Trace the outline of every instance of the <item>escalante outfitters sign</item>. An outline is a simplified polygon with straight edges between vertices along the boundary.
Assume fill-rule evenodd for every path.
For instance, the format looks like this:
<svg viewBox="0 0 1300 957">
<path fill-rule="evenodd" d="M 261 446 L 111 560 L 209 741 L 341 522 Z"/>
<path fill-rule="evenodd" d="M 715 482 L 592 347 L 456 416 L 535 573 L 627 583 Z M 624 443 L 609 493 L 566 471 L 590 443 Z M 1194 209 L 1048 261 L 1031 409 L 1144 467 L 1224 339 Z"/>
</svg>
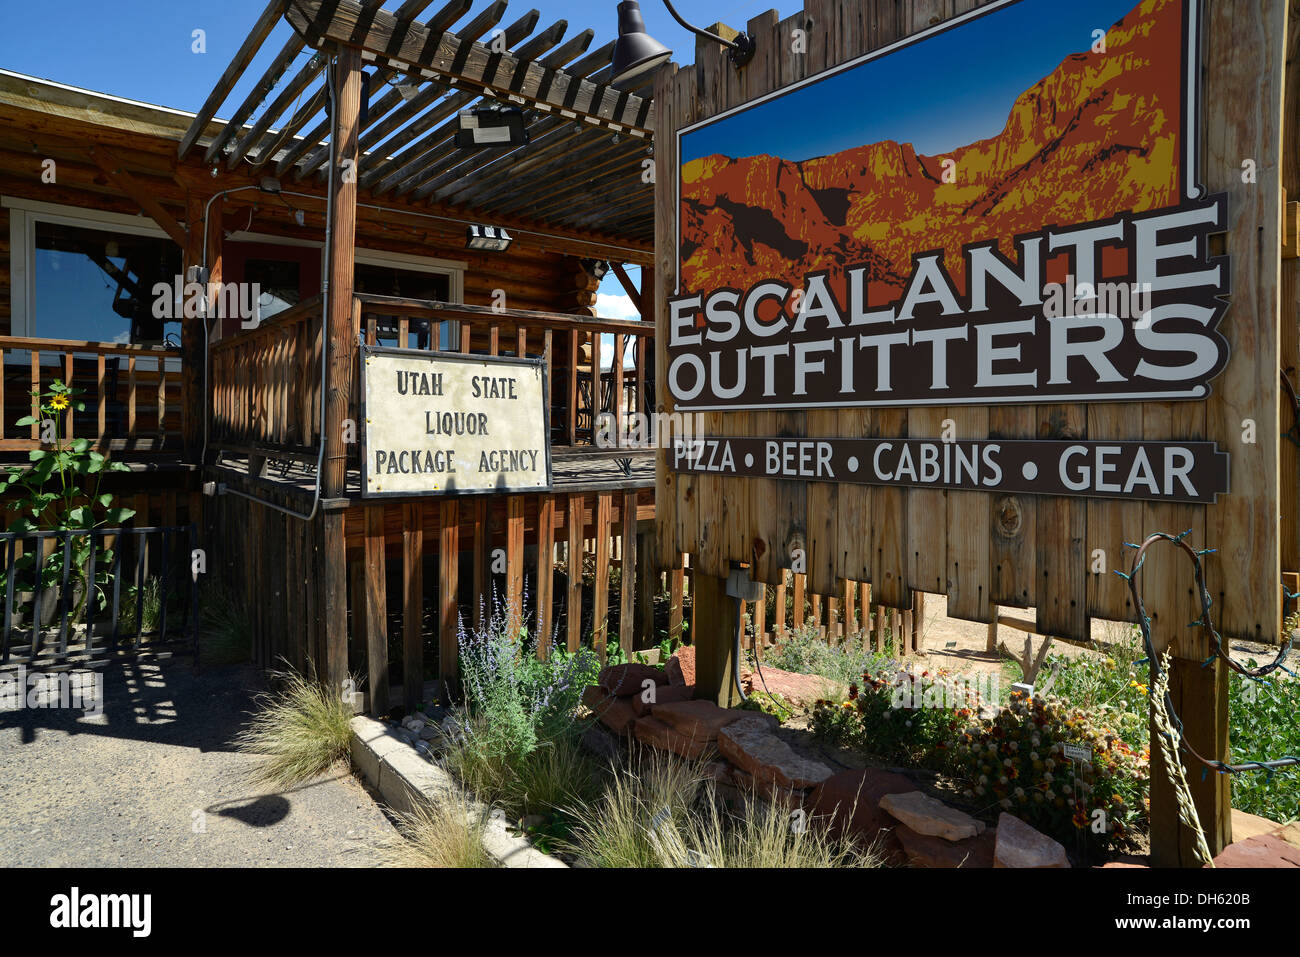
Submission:
<svg viewBox="0 0 1300 957">
<path fill-rule="evenodd" d="M 551 467 L 548 432 L 544 360 L 525 360 L 408 350 L 362 347 L 363 440 L 362 490 L 366 497 L 551 490 Z"/>
<path fill-rule="evenodd" d="M 679 412 L 1189 400 L 1205 399 L 1229 360 L 1228 343 L 1219 330 L 1230 292 L 1229 261 L 1210 252 L 1210 238 L 1227 228 L 1227 195 L 1206 195 L 1198 184 L 1199 0 L 1095 0 L 1067 6 L 1041 0 L 1009 0 L 678 131 L 678 285 L 667 305 L 666 384 Z M 954 449 L 923 441 L 826 439 L 813 447 L 813 467 L 791 466 L 778 440 L 759 437 L 738 443 L 682 442 L 671 454 L 675 469 L 785 478 L 1210 502 L 1227 488 L 1227 456 L 1210 443 L 982 443 Z M 1032 50 L 1017 42 L 1015 56 L 1043 64 L 1025 89 L 1027 65 L 995 62 L 958 82 L 920 81 L 929 65 L 968 61 L 952 52 L 982 48 L 992 12 L 1032 17 L 1039 39 Z M 935 124 L 936 98 L 970 103 L 966 118 Z M 1051 137 L 1042 138 L 1044 110 L 1056 116 Z M 1108 30 L 1079 32 L 1080 23 L 1113 24 Z"/>
</svg>

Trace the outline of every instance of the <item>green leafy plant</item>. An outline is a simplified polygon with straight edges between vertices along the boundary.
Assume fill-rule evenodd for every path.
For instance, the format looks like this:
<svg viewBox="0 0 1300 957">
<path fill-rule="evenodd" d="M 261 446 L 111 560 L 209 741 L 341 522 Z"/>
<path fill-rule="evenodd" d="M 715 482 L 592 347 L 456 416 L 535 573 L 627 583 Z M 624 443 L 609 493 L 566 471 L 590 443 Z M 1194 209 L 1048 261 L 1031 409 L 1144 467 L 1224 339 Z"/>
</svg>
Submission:
<svg viewBox="0 0 1300 957">
<path fill-rule="evenodd" d="M 884 667 L 889 660 L 887 656 L 846 645 L 833 645 L 821 638 L 816 625 L 808 624 L 802 627 L 788 630 L 780 637 L 775 648 L 765 655 L 762 664 L 787 671 L 819 675 L 838 685 L 844 686 L 857 680 L 864 670 L 876 670 Z"/>
<path fill-rule="evenodd" d="M 86 410 L 79 397 L 83 392 L 55 380 L 47 391 L 31 393 L 40 415 L 23 416 L 15 423 L 18 427 L 35 425 L 50 447 L 30 450 L 28 466 L 9 466 L 0 482 L 0 494 L 12 496 L 5 507 L 11 513 L 7 531 L 21 533 L 42 530 L 68 530 L 89 532 L 99 527 L 120 525 L 135 514 L 133 509 L 113 506 L 113 495 L 99 492 L 102 479 L 107 472 L 129 471 L 128 467 L 94 450 L 89 439 L 68 439 L 73 413 Z M 69 550 L 68 585 L 78 597 L 72 610 L 72 619 L 80 617 L 94 589 L 102 609 L 106 602 L 104 587 L 108 582 L 113 550 L 94 542 L 92 534 L 73 535 Z M 39 549 L 28 551 L 14 564 L 20 580 L 34 585 L 39 575 L 41 589 L 62 587 L 64 572 L 64 549 L 56 548 L 42 559 Z M 95 583 L 87 582 L 92 547 L 96 553 Z M 39 615 L 39 609 L 33 609 L 33 618 Z"/>
<path fill-rule="evenodd" d="M 1257 681 L 1234 673 L 1230 678 L 1229 697 L 1230 726 L 1229 737 L 1233 761 L 1238 763 L 1300 755 L 1300 679 L 1290 678 Z M 1269 774 L 1264 772 L 1239 773 L 1231 775 L 1233 807 L 1286 824 L 1300 818 L 1300 768 L 1292 767 Z"/>
<path fill-rule="evenodd" d="M 851 747 L 876 755 L 892 763 L 944 767 L 949 743 L 964 721 L 977 711 L 981 703 L 979 696 L 942 669 L 932 675 L 928 670 L 915 674 L 910 671 L 865 670 L 857 682 L 851 683 L 844 701 L 820 700 L 814 704 L 811 725 L 814 734 L 833 744 Z"/>
</svg>

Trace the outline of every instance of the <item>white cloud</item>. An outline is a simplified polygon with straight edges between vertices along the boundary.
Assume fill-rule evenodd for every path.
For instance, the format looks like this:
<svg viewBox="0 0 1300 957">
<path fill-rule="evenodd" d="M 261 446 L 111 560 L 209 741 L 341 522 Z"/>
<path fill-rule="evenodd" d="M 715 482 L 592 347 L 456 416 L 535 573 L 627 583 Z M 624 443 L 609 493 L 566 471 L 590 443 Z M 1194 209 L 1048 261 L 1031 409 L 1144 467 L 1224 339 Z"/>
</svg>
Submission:
<svg viewBox="0 0 1300 957">
<path fill-rule="evenodd" d="M 595 306 L 597 315 L 601 318 L 635 320 L 640 320 L 640 313 L 629 296 L 625 294 L 598 293 Z"/>
</svg>

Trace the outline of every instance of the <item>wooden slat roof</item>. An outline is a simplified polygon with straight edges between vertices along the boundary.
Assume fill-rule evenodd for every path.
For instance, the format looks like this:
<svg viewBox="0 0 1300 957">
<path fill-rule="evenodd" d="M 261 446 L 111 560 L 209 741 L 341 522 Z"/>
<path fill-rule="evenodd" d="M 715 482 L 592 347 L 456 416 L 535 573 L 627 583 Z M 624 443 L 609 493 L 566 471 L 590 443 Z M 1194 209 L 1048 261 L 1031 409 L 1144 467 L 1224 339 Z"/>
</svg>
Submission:
<svg viewBox="0 0 1300 957">
<path fill-rule="evenodd" d="M 271 0 L 178 146 L 181 159 L 202 148 L 205 161 L 236 168 L 245 163 L 287 182 L 326 178 L 329 124 L 326 112 L 328 58 L 339 45 L 358 47 L 369 71 L 369 102 L 361 132 L 360 186 L 374 203 L 391 196 L 492 222 L 494 214 L 649 243 L 653 241 L 653 185 L 643 176 L 654 120 L 650 77 L 637 88 L 619 92 L 609 85 L 612 42 L 589 53 L 595 30 L 572 33 L 564 19 L 538 27 L 542 15 L 531 9 L 516 19 L 507 16 L 507 0 L 473 5 L 473 0 L 451 0 L 421 20 L 433 0 L 407 0 L 391 12 L 382 8 L 384 0 Z M 531 142 L 517 148 L 464 150 L 454 144 L 458 112 L 487 104 L 523 108 Z M 277 50 L 216 137 L 207 128 L 264 46 Z"/>
</svg>

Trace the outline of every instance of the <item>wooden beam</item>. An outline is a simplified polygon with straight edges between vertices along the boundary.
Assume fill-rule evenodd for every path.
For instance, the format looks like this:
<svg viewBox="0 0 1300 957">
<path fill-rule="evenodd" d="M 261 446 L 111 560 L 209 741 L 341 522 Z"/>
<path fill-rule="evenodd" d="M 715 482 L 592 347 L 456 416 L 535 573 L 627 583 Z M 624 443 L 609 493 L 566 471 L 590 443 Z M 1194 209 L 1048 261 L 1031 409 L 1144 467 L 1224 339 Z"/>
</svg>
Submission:
<svg viewBox="0 0 1300 957">
<path fill-rule="evenodd" d="M 610 261 L 611 266 L 620 283 L 640 314 L 643 322 L 647 320 L 646 311 L 640 290 L 632 281 L 622 263 Z"/>
<path fill-rule="evenodd" d="M 344 442 L 343 422 L 351 413 L 351 389 L 357 346 L 352 332 L 357 186 L 355 175 L 344 175 L 344 169 L 355 170 L 358 154 L 358 128 L 361 86 L 361 58 L 356 48 L 347 47 L 338 56 L 336 85 L 339 102 L 333 116 L 337 149 L 330 187 L 334 197 L 334 223 L 330 236 L 329 259 L 330 289 L 326 344 L 328 353 L 329 383 L 325 421 L 322 425 L 325 454 L 322 491 L 328 498 L 344 495 L 348 447 Z"/>
<path fill-rule="evenodd" d="M 403 678 L 404 704 L 409 714 L 422 704 L 424 675 L 423 668 L 423 600 L 424 502 L 419 501 L 403 505 Z"/>
<path fill-rule="evenodd" d="M 90 147 L 89 154 L 92 159 L 116 185 L 144 211 L 184 251 L 188 244 L 188 231 L 171 216 L 149 191 L 141 187 L 122 166 L 116 156 L 107 148 L 98 145 Z"/>
<path fill-rule="evenodd" d="M 439 660 L 444 700 L 449 692 L 449 684 L 458 676 L 458 648 L 459 608 L 458 604 L 459 542 L 459 500 L 453 497 L 446 497 L 440 503 L 440 530 L 439 553 L 440 566 L 439 589 Z"/>
<path fill-rule="evenodd" d="M 287 4 L 287 0 L 270 0 L 250 32 L 206 100 L 179 144 L 178 157 L 183 158 L 198 139 L 244 71 L 255 57 L 262 44 L 278 22 Z"/>
<path fill-rule="evenodd" d="M 508 54 L 496 54 L 485 44 L 464 40 L 449 32 L 435 38 L 422 26 L 414 25 L 402 32 L 395 17 L 380 10 L 367 26 L 361 6 L 354 0 L 291 0 L 286 16 L 295 29 L 307 37 L 318 36 L 363 50 L 379 61 L 426 77 L 445 76 L 461 89 L 470 89 L 546 112 L 553 112 L 622 133 L 649 139 L 654 126 L 653 103 L 636 96 L 617 92 L 610 87 L 577 78 L 561 70 L 552 70 Z"/>
<path fill-rule="evenodd" d="M 366 526 L 365 551 L 365 616 L 367 636 L 368 685 L 370 699 L 370 713 L 384 715 L 389 709 L 389 696 L 386 574 L 385 567 L 384 505 L 367 505 L 365 520 Z"/>
</svg>

